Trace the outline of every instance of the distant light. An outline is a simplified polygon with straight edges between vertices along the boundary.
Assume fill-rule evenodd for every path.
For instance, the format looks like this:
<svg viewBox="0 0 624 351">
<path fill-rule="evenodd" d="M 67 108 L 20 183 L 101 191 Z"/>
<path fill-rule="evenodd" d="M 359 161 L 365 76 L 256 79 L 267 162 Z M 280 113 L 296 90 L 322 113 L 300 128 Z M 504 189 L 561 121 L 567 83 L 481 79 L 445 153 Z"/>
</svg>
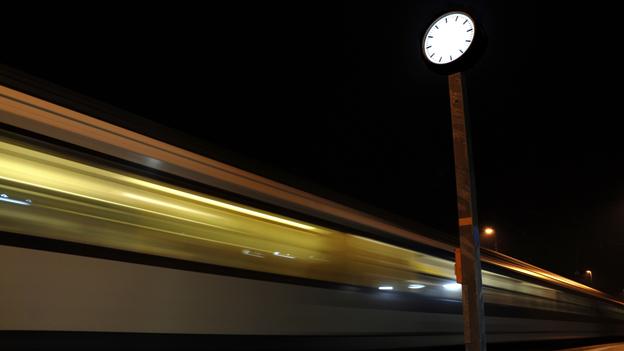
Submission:
<svg viewBox="0 0 624 351">
<path fill-rule="evenodd" d="M 586 272 L 584 273 L 591 275 L 592 273 L 592 271 L 590 270 L 586 270 Z"/>
<path fill-rule="evenodd" d="M 495 231 L 492 227 L 487 227 L 484 229 L 484 233 L 487 235 L 492 235 L 496 232 Z"/>
<path fill-rule="evenodd" d="M 410 289 L 421 289 L 425 287 L 425 285 L 419 284 L 411 284 L 407 287 Z"/>
<path fill-rule="evenodd" d="M 449 283 L 443 285 L 444 289 L 451 291 L 457 291 L 461 289 L 462 285 L 457 283 Z"/>
<path fill-rule="evenodd" d="M 378 289 L 381 290 L 392 290 L 394 289 L 393 286 L 379 286 Z"/>
<path fill-rule="evenodd" d="M 285 258 L 291 259 L 295 259 L 295 256 L 292 255 L 288 253 L 282 253 L 278 251 L 274 252 L 273 251 L 273 255 Z"/>
</svg>

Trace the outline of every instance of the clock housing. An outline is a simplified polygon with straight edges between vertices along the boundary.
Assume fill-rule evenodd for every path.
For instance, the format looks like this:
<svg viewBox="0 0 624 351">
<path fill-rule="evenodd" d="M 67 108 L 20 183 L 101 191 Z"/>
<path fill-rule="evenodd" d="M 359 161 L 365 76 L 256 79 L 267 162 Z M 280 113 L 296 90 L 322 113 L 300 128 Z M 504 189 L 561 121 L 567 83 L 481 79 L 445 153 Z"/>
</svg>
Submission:
<svg viewBox="0 0 624 351">
<path fill-rule="evenodd" d="M 486 45 L 487 40 L 484 32 L 478 21 L 468 13 L 463 11 L 447 11 L 442 14 L 435 17 L 430 21 L 428 26 L 421 36 L 421 55 L 426 65 L 436 73 L 447 74 L 463 71 L 473 66 L 476 61 L 483 53 Z"/>
</svg>

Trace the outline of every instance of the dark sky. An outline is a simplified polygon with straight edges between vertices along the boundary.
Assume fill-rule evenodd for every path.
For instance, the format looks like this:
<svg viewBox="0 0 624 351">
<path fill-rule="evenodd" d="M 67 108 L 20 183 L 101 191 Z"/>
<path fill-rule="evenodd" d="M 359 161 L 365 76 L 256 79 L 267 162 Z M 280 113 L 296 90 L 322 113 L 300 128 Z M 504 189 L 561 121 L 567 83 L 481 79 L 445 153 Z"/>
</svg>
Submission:
<svg viewBox="0 0 624 351">
<path fill-rule="evenodd" d="M 83 9 L 99 16 L 75 16 L 53 23 L 19 45 L 25 54 L 7 65 L 202 139 L 207 155 L 355 206 L 370 206 L 427 225 L 454 236 L 457 230 L 452 146 L 446 77 L 428 71 L 419 55 L 420 36 L 435 13 L 458 7 L 467 8 L 488 33 L 488 48 L 478 64 L 467 71 L 469 112 L 471 117 L 480 224 L 495 226 L 501 251 L 572 278 L 575 271 L 592 269 L 595 286 L 614 293 L 624 288 L 622 274 L 617 271 L 624 253 L 624 161 L 617 124 L 619 95 L 597 81 L 610 73 L 599 62 L 584 56 L 565 32 L 543 32 L 536 16 L 542 10 L 532 1 L 425 1 L 228 3 L 195 10 L 163 8 L 129 10 Z"/>
</svg>

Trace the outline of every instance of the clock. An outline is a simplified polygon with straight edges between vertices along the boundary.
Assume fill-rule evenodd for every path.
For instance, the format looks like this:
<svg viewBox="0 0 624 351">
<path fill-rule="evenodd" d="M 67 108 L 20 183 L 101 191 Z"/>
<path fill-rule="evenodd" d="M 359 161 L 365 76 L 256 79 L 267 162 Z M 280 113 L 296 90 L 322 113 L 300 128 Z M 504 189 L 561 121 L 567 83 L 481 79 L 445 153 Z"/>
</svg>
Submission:
<svg viewBox="0 0 624 351">
<path fill-rule="evenodd" d="M 472 17 L 467 13 L 460 11 L 451 11 L 443 14 L 433 20 L 425 32 L 422 41 L 422 54 L 428 66 L 439 73 L 453 73 L 464 69 L 474 62 L 477 53 L 482 51 L 477 49 L 483 47 L 484 36 Z"/>
</svg>

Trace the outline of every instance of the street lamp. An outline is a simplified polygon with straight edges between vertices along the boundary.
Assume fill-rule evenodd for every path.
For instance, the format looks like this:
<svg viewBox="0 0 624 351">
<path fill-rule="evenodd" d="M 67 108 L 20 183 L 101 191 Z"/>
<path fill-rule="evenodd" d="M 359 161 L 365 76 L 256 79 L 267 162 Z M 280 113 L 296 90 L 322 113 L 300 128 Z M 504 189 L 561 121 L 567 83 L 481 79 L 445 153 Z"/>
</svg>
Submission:
<svg viewBox="0 0 624 351">
<path fill-rule="evenodd" d="M 483 232 L 486 237 L 493 237 L 494 243 L 494 250 L 498 252 L 498 249 L 496 232 L 492 227 L 485 227 Z"/>
<path fill-rule="evenodd" d="M 590 283 L 593 283 L 593 278 L 592 271 L 590 270 L 586 270 L 585 273 L 589 278 Z"/>
</svg>

